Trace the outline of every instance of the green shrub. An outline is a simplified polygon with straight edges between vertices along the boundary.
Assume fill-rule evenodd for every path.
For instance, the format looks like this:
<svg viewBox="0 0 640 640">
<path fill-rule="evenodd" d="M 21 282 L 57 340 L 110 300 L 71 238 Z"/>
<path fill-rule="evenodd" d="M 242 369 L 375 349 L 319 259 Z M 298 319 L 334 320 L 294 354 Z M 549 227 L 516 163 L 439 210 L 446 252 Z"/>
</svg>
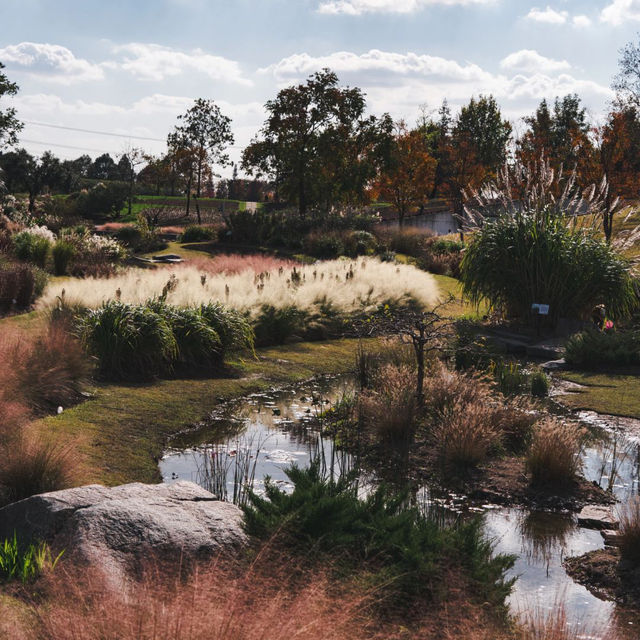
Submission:
<svg viewBox="0 0 640 640">
<path fill-rule="evenodd" d="M 66 275 L 69 264 L 73 258 L 75 253 L 75 248 L 73 244 L 63 239 L 59 239 L 54 245 L 52 249 L 52 253 L 55 275 Z"/>
<path fill-rule="evenodd" d="M 49 278 L 46 272 L 32 264 L 20 263 L 0 254 L 0 312 L 14 308 L 26 309 L 42 294 Z"/>
<path fill-rule="evenodd" d="M 54 558 L 48 545 L 43 542 L 34 542 L 27 544 L 20 544 L 14 531 L 13 537 L 0 542 L 0 582 L 20 581 L 24 584 L 34 579 L 45 570 L 53 571 L 63 553 L 63 551 Z"/>
<path fill-rule="evenodd" d="M 352 257 L 355 257 L 363 255 L 373 255 L 377 249 L 378 245 L 377 239 L 371 232 L 360 230 L 347 232 L 344 237 L 344 249 L 346 254 Z"/>
<path fill-rule="evenodd" d="M 411 508 L 406 494 L 393 495 L 387 488 L 381 487 L 364 499 L 358 499 L 357 484 L 348 478 L 341 478 L 335 481 L 323 478 L 316 464 L 307 469 L 289 468 L 287 474 L 294 485 L 293 493 L 286 493 L 267 480 L 265 498 L 252 494 L 248 505 L 244 506 L 246 531 L 265 540 L 277 532 L 286 537 L 288 546 L 308 556 L 315 555 L 322 562 L 323 553 L 339 559 L 349 569 L 370 570 L 386 594 L 399 596 L 398 602 L 407 604 L 405 597 L 435 595 L 439 583 L 453 562 L 468 567 L 482 598 L 501 604 L 513 584 L 504 580 L 504 572 L 513 564 L 513 558 L 506 556 L 493 556 L 491 543 L 483 536 L 481 522 L 477 520 L 445 528 L 439 519 L 422 515 L 417 508 Z"/>
<path fill-rule="evenodd" d="M 314 231 L 305 237 L 303 243 L 303 250 L 308 254 L 320 258 L 335 258 L 343 255 L 345 251 L 345 247 L 342 234 L 334 231 L 330 232 Z"/>
<path fill-rule="evenodd" d="M 263 305 L 253 323 L 256 341 L 257 346 L 277 345 L 284 344 L 286 340 L 303 331 L 306 313 L 294 306 L 289 306 L 277 308 L 272 305 Z"/>
<path fill-rule="evenodd" d="M 476 304 L 486 299 L 492 307 L 500 310 L 508 316 L 527 320 L 532 318 L 531 305 L 535 303 L 549 304 L 549 319 L 553 324 L 560 318 L 583 318 L 598 304 L 605 304 L 609 314 L 614 318 L 626 317 L 638 305 L 627 263 L 615 251 L 593 232 L 581 229 L 550 206 L 540 212 L 522 211 L 515 215 L 502 215 L 496 219 L 487 221 L 474 235 L 464 254 L 461 265 L 461 278 L 464 292 Z"/>
<path fill-rule="evenodd" d="M 531 395 L 535 397 L 546 397 L 549 392 L 549 380 L 546 374 L 540 370 L 535 370 L 530 377 L 530 387 Z"/>
<path fill-rule="evenodd" d="M 165 318 L 145 305 L 129 305 L 111 300 L 98 309 L 88 311 L 81 319 L 81 333 L 83 341 L 89 352 L 97 358 L 101 375 L 108 379 L 115 380 L 122 379 L 126 380 L 147 379 L 161 375 L 169 370 L 176 357 L 178 347 L 170 325 Z"/>
<path fill-rule="evenodd" d="M 216 239 L 217 234 L 217 230 L 214 228 L 195 225 L 189 225 L 184 231 L 179 241 L 183 243 L 212 241 L 212 240 Z"/>
<path fill-rule="evenodd" d="M 33 233 L 31 233 L 27 230 L 16 234 L 13 238 L 14 249 L 16 256 L 20 259 L 34 264 L 41 268 L 45 268 L 51 245 L 50 239 Z"/>
<path fill-rule="evenodd" d="M 636 330 L 622 331 L 606 331 L 602 332 L 594 328 L 571 336 L 566 344 L 565 353 L 565 358 L 568 363 L 578 367 L 593 368 L 640 365 L 640 331 Z"/>
</svg>

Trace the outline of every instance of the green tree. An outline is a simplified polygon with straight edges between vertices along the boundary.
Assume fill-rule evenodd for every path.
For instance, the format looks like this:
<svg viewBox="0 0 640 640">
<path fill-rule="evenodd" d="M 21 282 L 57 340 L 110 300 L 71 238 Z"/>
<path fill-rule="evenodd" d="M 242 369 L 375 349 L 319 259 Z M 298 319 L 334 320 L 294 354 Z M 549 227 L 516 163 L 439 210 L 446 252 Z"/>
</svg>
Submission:
<svg viewBox="0 0 640 640">
<path fill-rule="evenodd" d="M 118 174 L 117 165 L 108 152 L 97 157 L 87 171 L 87 177 L 91 179 L 102 180 L 114 180 L 118 179 Z"/>
<path fill-rule="evenodd" d="M 297 205 L 300 215 L 304 216 L 309 207 L 321 203 L 328 207 L 339 202 L 363 201 L 368 186 L 385 157 L 391 142 L 393 123 L 387 113 L 380 118 L 364 116 L 366 106 L 365 97 L 359 88 L 339 88 L 337 75 L 327 68 L 310 76 L 305 83 L 283 89 L 265 105 L 268 117 L 261 131 L 261 137 L 254 139 L 243 153 L 242 166 L 248 173 L 267 176 L 274 182 L 277 195 Z"/>
<path fill-rule="evenodd" d="M 509 122 L 502 119 L 500 110 L 494 97 L 481 95 L 478 99 L 472 98 L 468 104 L 462 108 L 456 120 L 453 130 L 454 138 L 465 141 L 474 151 L 477 160 L 489 172 L 495 173 L 505 161 L 507 156 L 507 148 L 512 132 L 512 128 Z"/>
<path fill-rule="evenodd" d="M 24 125 L 17 119 L 15 108 L 9 107 L 4 109 L 0 108 L 0 149 L 1 150 L 6 146 L 10 146 L 17 143 L 17 135 Z M 6 75 L 2 71 L 5 67 L 0 61 L 0 107 L 3 96 L 11 96 L 16 94 L 18 90 L 17 84 L 10 82 Z"/>
<path fill-rule="evenodd" d="M 199 223 L 201 223 L 201 216 L 198 200 L 207 175 L 211 170 L 211 165 L 229 165 L 229 158 L 226 152 L 227 147 L 235 141 L 230 127 L 231 119 L 221 113 L 219 108 L 214 101 L 198 98 L 186 113 L 178 117 L 180 123 L 175 129 L 172 140 L 173 144 L 180 148 L 183 152 L 187 151 L 192 155 L 195 184 L 196 209 Z"/>
</svg>

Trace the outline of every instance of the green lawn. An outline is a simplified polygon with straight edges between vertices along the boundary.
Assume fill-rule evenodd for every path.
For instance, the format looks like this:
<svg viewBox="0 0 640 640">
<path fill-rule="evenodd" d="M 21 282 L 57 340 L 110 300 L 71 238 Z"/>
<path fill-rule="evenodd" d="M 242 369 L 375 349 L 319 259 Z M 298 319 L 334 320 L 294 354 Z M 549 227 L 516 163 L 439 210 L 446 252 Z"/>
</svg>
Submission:
<svg viewBox="0 0 640 640">
<path fill-rule="evenodd" d="M 630 417 L 640 418 L 640 376 L 603 373 L 575 372 L 561 372 L 562 378 L 586 387 L 581 390 L 561 396 L 562 403 L 574 409 L 592 410 L 601 413 Z"/>
<path fill-rule="evenodd" d="M 160 480 L 157 462 L 169 436 L 204 417 L 221 401 L 277 386 L 304 380 L 316 375 L 346 373 L 353 369 L 358 340 L 351 339 L 312 343 L 302 343 L 258 350 L 256 359 L 250 357 L 232 364 L 232 372 L 216 378 L 163 380 L 145 384 L 98 384 L 93 390 L 94 396 L 78 406 L 65 410 L 62 414 L 45 418 L 37 423 L 44 432 L 56 439 L 75 441 L 86 463 L 82 483 L 97 482 L 112 485 L 135 481 L 156 482 Z M 378 341 L 367 341 L 375 349 Z"/>
<path fill-rule="evenodd" d="M 122 207 L 120 218 L 116 221 L 125 223 L 130 222 L 135 222 L 138 214 L 145 209 L 154 206 L 154 201 L 170 202 L 170 206 L 181 207 L 186 207 L 186 199 L 181 196 L 148 196 L 137 196 L 136 200 L 132 204 L 132 212 L 129 216 L 127 203 Z M 237 205 L 238 210 L 243 211 L 246 207 L 245 201 L 224 199 L 208 198 L 200 198 L 199 202 L 208 208 L 211 204 L 215 204 L 219 205 L 223 203 L 230 205 Z M 191 216 L 189 222 L 193 225 L 196 215 L 195 203 L 192 199 L 191 206 Z M 258 203 L 259 209 L 263 203 Z"/>
</svg>

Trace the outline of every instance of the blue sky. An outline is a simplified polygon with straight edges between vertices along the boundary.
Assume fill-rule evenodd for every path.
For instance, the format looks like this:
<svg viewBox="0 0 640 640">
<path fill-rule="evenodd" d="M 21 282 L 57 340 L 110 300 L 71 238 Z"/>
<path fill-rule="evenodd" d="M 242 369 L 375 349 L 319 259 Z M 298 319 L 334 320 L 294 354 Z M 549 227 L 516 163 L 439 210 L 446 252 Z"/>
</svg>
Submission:
<svg viewBox="0 0 640 640">
<path fill-rule="evenodd" d="M 282 87 L 299 81 L 325 65 L 335 70 L 344 84 L 361 87 L 367 94 L 369 109 L 376 114 L 385 111 L 413 123 L 422 105 L 435 110 L 445 96 L 455 110 L 473 95 L 493 93 L 516 130 L 522 129 L 521 117 L 533 111 L 540 99 L 579 92 L 594 121 L 600 120 L 612 95 L 608 85 L 617 69 L 618 49 L 628 41 L 637 41 L 640 24 L 640 0 L 551 0 L 541 3 L 528 0 L 55 0 L 0 0 L 0 57 L 10 78 L 20 84 L 20 93 L 13 101 L 22 120 L 158 139 L 142 141 L 26 124 L 21 143 L 34 154 L 49 148 L 62 157 L 77 157 L 86 148 L 91 155 L 104 148 L 116 156 L 130 143 L 161 153 L 165 136 L 195 97 L 213 98 L 232 119 L 237 143 L 231 154 L 237 160 L 242 148 L 258 130 L 264 118 L 263 104 Z"/>
</svg>

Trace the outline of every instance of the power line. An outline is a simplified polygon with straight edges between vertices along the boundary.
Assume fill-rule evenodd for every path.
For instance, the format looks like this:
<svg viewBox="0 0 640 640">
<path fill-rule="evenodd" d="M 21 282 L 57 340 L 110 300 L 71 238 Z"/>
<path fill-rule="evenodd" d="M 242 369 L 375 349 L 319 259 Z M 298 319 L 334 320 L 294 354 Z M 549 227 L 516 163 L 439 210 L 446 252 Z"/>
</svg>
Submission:
<svg viewBox="0 0 640 640">
<path fill-rule="evenodd" d="M 25 120 L 24 122 L 27 124 L 65 130 L 94 134 L 117 137 L 128 139 L 131 138 L 150 141 L 161 142 L 165 143 L 167 139 L 161 139 L 150 137 L 132 135 L 86 129 L 46 123 Z"/>
<path fill-rule="evenodd" d="M 32 144 L 36 144 L 44 146 L 53 147 L 57 147 L 84 151 L 88 151 L 101 154 L 105 152 L 104 148 L 100 150 L 97 149 L 68 145 L 57 143 L 39 141 L 27 139 L 20 137 L 20 142 L 24 142 Z"/>
<path fill-rule="evenodd" d="M 32 125 L 79 132 L 93 134 L 116 137 L 127 139 L 134 139 L 158 142 L 166 143 L 167 139 L 160 139 L 152 137 L 139 136 L 133 135 L 102 131 L 96 130 L 92 130 L 48 123 L 24 120 L 24 123 Z M 228 145 L 232 148 L 242 148 L 238 145 Z"/>
</svg>

